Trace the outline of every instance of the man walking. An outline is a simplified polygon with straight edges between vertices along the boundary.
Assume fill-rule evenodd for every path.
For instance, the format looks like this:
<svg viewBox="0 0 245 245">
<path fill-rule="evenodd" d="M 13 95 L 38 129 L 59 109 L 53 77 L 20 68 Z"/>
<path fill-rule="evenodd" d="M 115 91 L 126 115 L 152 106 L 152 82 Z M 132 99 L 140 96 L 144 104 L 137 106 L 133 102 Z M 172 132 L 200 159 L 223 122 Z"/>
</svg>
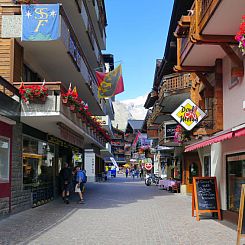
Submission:
<svg viewBox="0 0 245 245">
<path fill-rule="evenodd" d="M 69 204 L 69 199 L 70 189 L 72 178 L 72 172 L 68 165 L 68 163 L 65 163 L 63 168 L 61 170 L 59 174 L 61 187 L 62 193 L 62 197 L 65 203 L 68 204 Z"/>
<path fill-rule="evenodd" d="M 87 179 L 85 172 L 86 171 L 81 170 L 79 166 L 77 166 L 76 169 L 76 191 L 79 195 L 80 200 L 79 203 L 80 204 L 84 204 L 83 194 L 84 188 L 84 184 L 86 183 Z"/>
</svg>

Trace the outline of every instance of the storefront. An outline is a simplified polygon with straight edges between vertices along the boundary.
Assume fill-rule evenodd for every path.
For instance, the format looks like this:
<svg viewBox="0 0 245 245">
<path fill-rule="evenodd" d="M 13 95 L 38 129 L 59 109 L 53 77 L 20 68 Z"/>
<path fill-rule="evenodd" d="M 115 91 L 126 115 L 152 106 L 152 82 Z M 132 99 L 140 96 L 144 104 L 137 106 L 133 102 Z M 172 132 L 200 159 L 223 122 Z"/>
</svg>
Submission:
<svg viewBox="0 0 245 245">
<path fill-rule="evenodd" d="M 47 143 L 46 141 L 32 137 L 28 135 L 23 135 L 23 181 L 24 189 L 30 189 L 32 194 L 32 205 L 33 207 L 41 205 L 53 199 L 54 195 L 54 191 L 53 186 L 54 185 L 53 176 L 54 163 L 55 155 L 54 146 Z"/>
<path fill-rule="evenodd" d="M 245 152 L 241 153 L 229 155 L 226 156 L 227 174 L 227 210 L 235 212 L 239 212 L 240 201 L 241 185 L 245 183 Z"/>
<path fill-rule="evenodd" d="M 5 206 L 5 210 L 2 210 L 2 212 L 8 213 L 10 209 L 11 197 L 11 173 L 10 168 L 11 170 L 11 154 L 12 130 L 12 126 L 0 121 L 0 199 L 1 203 Z"/>
</svg>

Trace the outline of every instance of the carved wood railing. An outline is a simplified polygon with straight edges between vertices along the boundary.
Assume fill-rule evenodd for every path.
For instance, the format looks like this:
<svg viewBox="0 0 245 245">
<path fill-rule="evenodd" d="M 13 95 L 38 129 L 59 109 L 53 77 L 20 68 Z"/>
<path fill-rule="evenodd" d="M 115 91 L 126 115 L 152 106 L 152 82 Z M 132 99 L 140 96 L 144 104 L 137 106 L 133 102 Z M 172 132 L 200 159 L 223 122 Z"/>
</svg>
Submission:
<svg viewBox="0 0 245 245">
<path fill-rule="evenodd" d="M 171 92 L 184 89 L 189 88 L 192 86 L 192 81 L 190 77 L 190 74 L 177 75 L 177 77 L 174 73 L 173 76 L 169 76 L 164 78 L 162 85 L 159 92 L 159 99 L 165 97 L 165 94 Z"/>
</svg>

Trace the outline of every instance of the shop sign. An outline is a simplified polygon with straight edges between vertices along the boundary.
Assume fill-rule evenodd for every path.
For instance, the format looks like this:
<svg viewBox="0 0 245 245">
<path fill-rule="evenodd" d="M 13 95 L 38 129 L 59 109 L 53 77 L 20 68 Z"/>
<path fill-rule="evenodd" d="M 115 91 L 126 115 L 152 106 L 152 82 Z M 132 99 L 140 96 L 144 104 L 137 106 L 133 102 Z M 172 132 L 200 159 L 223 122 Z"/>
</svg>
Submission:
<svg viewBox="0 0 245 245">
<path fill-rule="evenodd" d="M 152 163 L 145 163 L 144 166 L 146 170 L 151 170 L 153 166 Z"/>
<path fill-rule="evenodd" d="M 173 124 L 166 124 L 165 127 L 165 138 L 174 138 L 175 134 L 175 132 L 177 124 L 175 123 Z"/>
<path fill-rule="evenodd" d="M 194 127 L 200 123 L 200 122 L 206 115 L 194 102 L 189 99 L 186 99 L 171 115 L 172 117 L 187 130 L 189 131 L 193 129 Z"/>
</svg>

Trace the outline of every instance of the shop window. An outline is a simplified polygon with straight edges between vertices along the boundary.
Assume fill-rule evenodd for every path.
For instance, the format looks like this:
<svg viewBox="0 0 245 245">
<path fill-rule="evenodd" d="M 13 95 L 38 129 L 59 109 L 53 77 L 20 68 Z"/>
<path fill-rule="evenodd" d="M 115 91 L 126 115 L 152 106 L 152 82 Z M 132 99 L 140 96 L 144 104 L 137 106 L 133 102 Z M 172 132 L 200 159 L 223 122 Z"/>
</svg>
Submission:
<svg viewBox="0 0 245 245">
<path fill-rule="evenodd" d="M 245 183 L 245 153 L 240 153 L 242 154 L 238 154 L 227 156 L 227 202 L 228 210 L 236 212 L 238 212 L 240 204 L 241 185 Z"/>
<path fill-rule="evenodd" d="M 207 176 L 211 176 L 211 156 L 204 156 L 204 174 L 205 178 Z"/>
<path fill-rule="evenodd" d="M 45 142 L 41 141 L 37 139 L 25 136 L 23 138 L 23 183 L 25 184 L 25 188 L 31 188 L 41 186 L 45 186 L 52 183 L 53 179 L 53 175 L 54 153 L 54 145 L 49 145 Z"/>
<path fill-rule="evenodd" d="M 6 138 L 0 138 L 0 183 L 7 182 L 9 182 L 9 178 L 10 162 L 10 140 Z"/>
</svg>

